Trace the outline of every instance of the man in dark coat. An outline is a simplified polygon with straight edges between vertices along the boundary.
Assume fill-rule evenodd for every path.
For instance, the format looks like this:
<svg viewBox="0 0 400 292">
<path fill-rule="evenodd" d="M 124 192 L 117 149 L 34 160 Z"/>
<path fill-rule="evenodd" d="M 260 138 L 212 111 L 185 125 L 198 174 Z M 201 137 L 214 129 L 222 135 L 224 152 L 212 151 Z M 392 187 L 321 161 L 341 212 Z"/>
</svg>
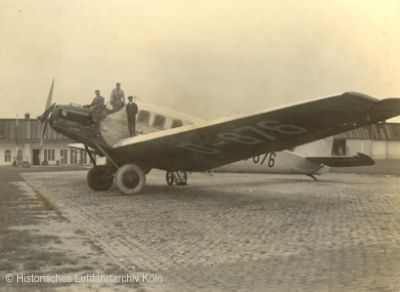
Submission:
<svg viewBox="0 0 400 292">
<path fill-rule="evenodd" d="M 128 98 L 129 101 L 127 105 L 126 106 L 127 118 L 128 122 L 128 126 L 129 132 L 131 137 L 136 135 L 136 115 L 138 111 L 138 108 L 135 102 L 133 102 L 133 98 L 134 97 L 130 96 Z"/>
<path fill-rule="evenodd" d="M 93 121 L 97 123 L 102 119 L 102 113 L 104 109 L 104 96 L 103 98 L 100 94 L 100 90 L 96 90 L 95 93 L 96 95 L 89 107 L 91 110 L 91 116 Z"/>
</svg>

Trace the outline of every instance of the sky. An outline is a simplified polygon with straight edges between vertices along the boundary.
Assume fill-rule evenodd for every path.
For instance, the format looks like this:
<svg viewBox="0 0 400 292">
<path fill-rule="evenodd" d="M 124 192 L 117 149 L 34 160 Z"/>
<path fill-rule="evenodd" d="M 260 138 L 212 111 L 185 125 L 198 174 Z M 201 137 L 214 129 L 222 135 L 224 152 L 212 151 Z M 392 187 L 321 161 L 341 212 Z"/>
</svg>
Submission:
<svg viewBox="0 0 400 292">
<path fill-rule="evenodd" d="M 60 104 L 74 103 L 87 104 L 94 98 L 94 89 L 99 89 L 107 100 L 116 82 L 121 82 L 126 95 L 136 95 L 142 101 L 208 119 L 219 118 L 229 115 L 246 114 L 259 110 L 350 91 L 357 91 L 379 98 L 400 96 L 400 0 L 339 0 L 335 1 L 313 0 L 286 0 L 280 1 L 244 0 L 113 0 L 0 0 L 0 118 L 22 117 L 28 111 L 33 118 L 43 112 L 52 78 L 55 78 L 54 101 Z"/>
</svg>

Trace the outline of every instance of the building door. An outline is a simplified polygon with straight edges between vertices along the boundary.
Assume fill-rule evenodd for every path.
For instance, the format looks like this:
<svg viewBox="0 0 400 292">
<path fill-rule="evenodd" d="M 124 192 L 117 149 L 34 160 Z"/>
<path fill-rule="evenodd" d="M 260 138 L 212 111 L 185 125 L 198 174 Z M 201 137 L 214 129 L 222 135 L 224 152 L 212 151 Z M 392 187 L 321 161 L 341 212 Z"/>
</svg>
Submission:
<svg viewBox="0 0 400 292">
<path fill-rule="evenodd" d="M 39 156 L 39 154 L 40 150 L 38 149 L 33 149 L 32 162 L 33 165 L 40 165 Z"/>
</svg>

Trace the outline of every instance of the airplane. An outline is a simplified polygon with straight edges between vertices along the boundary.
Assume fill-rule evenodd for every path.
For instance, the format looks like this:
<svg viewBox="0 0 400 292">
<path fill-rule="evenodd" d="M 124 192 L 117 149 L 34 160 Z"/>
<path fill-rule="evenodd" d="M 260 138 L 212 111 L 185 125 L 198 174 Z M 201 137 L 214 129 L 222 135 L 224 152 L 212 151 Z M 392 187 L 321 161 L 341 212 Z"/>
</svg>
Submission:
<svg viewBox="0 0 400 292">
<path fill-rule="evenodd" d="M 139 194 L 146 184 L 146 175 L 153 168 L 167 171 L 167 184 L 172 184 L 176 177 L 181 177 L 180 182 L 186 183 L 186 172 L 205 172 L 226 165 L 268 153 L 275 153 L 340 133 L 395 117 L 400 114 L 400 98 L 388 98 L 381 100 L 356 92 L 346 92 L 342 94 L 294 104 L 258 112 L 254 114 L 223 118 L 212 121 L 205 121 L 185 114 L 138 102 L 139 111 L 137 115 L 137 130 L 141 135 L 129 137 L 125 107 L 110 114 L 104 108 L 104 116 L 100 122 L 94 122 L 89 108 L 77 104 L 59 105 L 52 103 L 54 83 L 53 79 L 44 113 L 37 118 L 42 122 L 41 147 L 43 146 L 43 138 L 48 124 L 56 131 L 84 145 L 93 165 L 87 175 L 87 182 L 90 188 L 97 191 L 109 189 L 114 181 L 119 191 L 125 195 Z M 106 165 L 97 165 L 93 154 L 106 157 Z M 322 161 L 317 161 L 319 168 Z"/>
<path fill-rule="evenodd" d="M 315 142 L 300 146 L 300 148 L 308 148 L 308 152 L 312 151 L 314 156 L 305 156 L 297 152 L 297 149 L 285 150 L 277 152 L 264 153 L 247 159 L 221 166 L 205 172 L 208 176 L 214 173 L 253 173 L 276 174 L 297 174 L 309 176 L 316 181 L 318 180 L 316 176 L 329 172 L 331 167 L 356 167 L 374 165 L 375 161 L 367 155 L 360 153 L 354 156 L 331 156 L 325 153 L 332 148 L 333 139 L 326 139 L 317 141 L 318 146 L 315 148 Z M 166 171 L 166 181 L 168 185 L 187 185 L 188 173 L 180 171 Z M 67 145 L 72 149 L 85 150 L 85 146 L 80 143 L 72 143 Z M 96 160 L 97 164 L 104 164 L 104 160 Z M 315 153 L 323 152 L 322 156 L 316 156 Z M 152 116 L 156 113 L 149 111 Z M 322 147 L 324 149 L 317 149 Z"/>
</svg>

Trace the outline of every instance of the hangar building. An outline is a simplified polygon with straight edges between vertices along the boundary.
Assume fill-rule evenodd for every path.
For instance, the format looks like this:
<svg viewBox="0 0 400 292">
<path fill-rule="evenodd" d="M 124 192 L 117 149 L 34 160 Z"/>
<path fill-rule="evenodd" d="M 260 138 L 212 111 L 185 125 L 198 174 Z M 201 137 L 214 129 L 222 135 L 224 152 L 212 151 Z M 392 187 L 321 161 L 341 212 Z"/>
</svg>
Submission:
<svg viewBox="0 0 400 292">
<path fill-rule="evenodd" d="M 32 165 L 40 165 L 39 156 L 41 129 L 41 123 L 36 119 L 31 119 L 28 113 L 24 119 L 0 119 L 0 165 L 14 165 L 25 161 Z M 71 149 L 66 145 L 75 142 L 70 139 L 56 132 L 48 127 L 46 131 L 42 156 L 42 160 L 47 161 L 49 165 L 64 165 L 89 164 L 90 160 L 86 152 L 81 150 Z"/>
<path fill-rule="evenodd" d="M 400 159 L 400 123 L 379 123 L 376 124 L 353 130 L 334 136 L 332 148 L 332 155 L 347 155 L 351 156 L 359 152 L 366 154 L 375 159 Z"/>
</svg>

